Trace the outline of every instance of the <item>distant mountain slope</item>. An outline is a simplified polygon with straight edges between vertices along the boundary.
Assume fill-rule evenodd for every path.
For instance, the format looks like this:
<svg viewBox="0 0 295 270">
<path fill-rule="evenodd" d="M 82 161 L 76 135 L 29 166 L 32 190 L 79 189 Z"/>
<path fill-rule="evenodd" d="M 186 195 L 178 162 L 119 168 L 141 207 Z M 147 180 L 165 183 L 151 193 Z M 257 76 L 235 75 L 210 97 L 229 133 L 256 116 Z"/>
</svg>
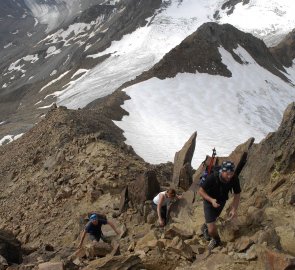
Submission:
<svg viewBox="0 0 295 270">
<path fill-rule="evenodd" d="M 1 125 L 0 137 L 7 134 L 18 134 L 31 128 L 32 124 L 41 119 L 42 111 L 46 112 L 55 99 L 55 95 L 49 95 L 60 90 L 73 79 L 77 79 L 108 56 L 92 60 L 86 58 L 87 54 L 104 50 L 115 39 L 120 39 L 123 35 L 133 31 L 140 26 L 146 23 L 145 19 L 151 16 L 162 1 L 142 1 L 136 7 L 131 0 L 127 0 L 121 3 L 117 1 L 108 1 L 103 4 L 97 4 L 79 14 L 74 19 L 70 24 L 52 32 L 44 38 L 46 25 L 36 23 L 36 27 L 42 27 L 42 31 L 37 32 L 39 36 L 39 42 L 32 36 L 23 41 L 23 47 L 12 44 L 0 51 L 9 61 L 0 62 L 1 79 L 0 104 L 0 120 Z M 30 26 L 34 25 L 34 20 Z"/>
<path fill-rule="evenodd" d="M 161 79 L 174 77 L 179 73 L 187 72 L 192 73 L 198 72 L 203 73 L 207 73 L 213 75 L 220 75 L 230 77 L 232 72 L 222 63 L 221 54 L 217 51 L 220 46 L 229 51 L 237 62 L 243 63 L 243 61 L 234 51 L 240 44 L 255 60 L 258 64 L 284 80 L 288 81 L 288 78 L 284 74 L 285 70 L 281 63 L 275 58 L 272 55 L 264 43 L 264 42 L 250 34 L 245 33 L 228 24 L 226 25 L 220 25 L 216 23 L 205 23 L 195 32 L 188 37 L 177 46 L 164 56 L 162 60 L 153 67 L 150 71 L 146 72 L 139 76 L 136 81 L 146 80 L 152 77 L 156 77 Z"/>
</svg>

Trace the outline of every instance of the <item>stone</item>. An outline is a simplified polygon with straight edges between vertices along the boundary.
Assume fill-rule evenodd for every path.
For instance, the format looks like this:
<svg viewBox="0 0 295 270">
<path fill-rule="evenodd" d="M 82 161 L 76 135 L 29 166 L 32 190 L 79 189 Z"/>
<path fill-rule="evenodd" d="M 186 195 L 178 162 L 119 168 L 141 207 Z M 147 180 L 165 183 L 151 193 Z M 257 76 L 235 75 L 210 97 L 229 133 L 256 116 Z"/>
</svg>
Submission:
<svg viewBox="0 0 295 270">
<path fill-rule="evenodd" d="M 276 248 L 280 248 L 280 239 L 277 234 L 275 230 L 272 228 L 268 228 L 270 229 L 258 231 L 252 238 L 255 243 L 260 244 L 266 243 L 269 246 L 273 246 Z"/>
<path fill-rule="evenodd" d="M 157 178 L 156 174 L 154 170 L 148 170 L 142 174 L 137 177 L 137 179 L 128 186 L 128 199 L 131 201 L 133 205 L 143 205 L 145 201 L 150 200 L 152 200 L 160 191 L 160 185 L 157 179 Z"/>
<path fill-rule="evenodd" d="M 22 257 L 21 244 L 15 237 L 12 233 L 8 231 L 0 230 L 0 255 L 4 257 L 6 259 L 8 263 L 14 263 L 18 264 L 22 263 Z"/>
<path fill-rule="evenodd" d="M 249 261 L 256 260 L 258 256 L 256 250 L 256 246 L 254 243 L 246 252 L 246 260 Z"/>
<path fill-rule="evenodd" d="M 156 240 L 157 242 L 157 238 L 154 231 L 150 230 L 152 231 L 150 231 L 137 241 L 135 248 L 135 251 L 139 250 L 143 250 L 144 248 L 145 247 L 149 245 L 149 243 L 154 244 L 154 242 L 152 241 Z"/>
<path fill-rule="evenodd" d="M 261 224 L 265 217 L 264 211 L 263 209 L 259 209 L 255 207 L 251 206 L 248 208 L 246 221 L 248 225 L 253 225 L 257 226 Z"/>
<path fill-rule="evenodd" d="M 259 250 L 259 254 L 262 259 L 265 269 L 284 270 L 295 269 L 295 257 L 266 248 L 262 248 Z"/>
<path fill-rule="evenodd" d="M 91 203 L 95 202 L 103 193 L 102 190 L 92 190 L 88 192 L 87 195 L 87 200 Z"/>
<path fill-rule="evenodd" d="M 185 183 L 188 181 L 188 182 L 192 183 L 192 176 L 191 163 L 195 148 L 197 133 L 198 132 L 194 132 L 189 139 L 185 144 L 180 151 L 176 152 L 174 159 L 174 165 L 173 172 L 172 181 L 175 187 L 180 187 L 180 185 L 184 183 L 181 179 L 181 174 L 183 173 L 182 169 L 189 173 L 191 174 L 189 175 L 188 173 L 185 177 L 189 179 L 187 180 L 186 178 Z M 186 169 L 183 169 L 185 165 Z M 185 190 L 187 189 L 185 185 Z"/>
<path fill-rule="evenodd" d="M 6 259 L 2 256 L 0 254 L 0 270 L 4 270 L 8 267 L 8 263 Z"/>
<path fill-rule="evenodd" d="M 103 257 L 107 255 L 108 254 L 110 254 L 113 249 L 111 245 L 107 243 L 101 242 L 99 242 L 97 243 L 85 245 L 85 251 L 86 257 L 92 259 L 96 257 Z"/>
<path fill-rule="evenodd" d="M 273 192 L 283 185 L 286 181 L 286 180 L 287 179 L 283 178 L 281 179 L 280 179 L 274 184 L 273 185 L 271 188 L 271 192 Z"/>
<path fill-rule="evenodd" d="M 186 231 L 182 230 L 181 229 L 174 226 L 173 226 L 169 228 L 164 232 L 164 238 L 168 239 L 172 239 L 177 236 L 184 240 L 189 239 L 193 237 L 193 233 L 191 232 Z"/>
<path fill-rule="evenodd" d="M 192 167 L 190 163 L 185 163 L 181 169 L 179 175 L 179 187 L 183 189 L 184 190 L 188 190 L 192 183 Z"/>
<path fill-rule="evenodd" d="M 64 270 L 64 266 L 62 262 L 44 262 L 46 263 L 42 263 L 38 265 L 38 270 Z"/>
<path fill-rule="evenodd" d="M 204 247 L 200 245 L 190 245 L 191 248 L 194 253 L 199 255 L 204 253 L 205 251 L 205 247 Z"/>
<path fill-rule="evenodd" d="M 192 261 L 194 257 L 194 254 L 192 249 L 191 246 L 187 245 L 180 237 L 176 236 L 172 241 L 170 245 L 167 247 L 167 251 L 173 252 L 182 256 L 187 259 L 187 260 Z"/>
<path fill-rule="evenodd" d="M 127 210 L 128 202 L 128 187 L 125 187 L 122 191 L 120 195 L 120 201 L 119 210 L 121 213 L 126 211 Z"/>
<path fill-rule="evenodd" d="M 237 225 L 231 222 L 225 222 L 225 223 L 218 227 L 219 234 L 222 240 L 222 241 L 229 242 L 230 242 L 236 239 L 239 235 L 239 229 Z"/>
<path fill-rule="evenodd" d="M 281 246 L 285 252 L 292 254 L 294 257 L 295 255 L 295 230 L 292 226 L 288 225 L 284 225 L 286 226 L 280 226 L 275 228 L 275 231 L 279 237 Z"/>
<path fill-rule="evenodd" d="M 95 260 L 91 262 L 90 262 L 88 266 L 82 269 L 83 270 L 98 270 L 96 269 L 105 270 L 110 270 L 108 269 L 117 270 L 138 269 L 142 269 L 142 263 L 140 257 L 137 255 L 121 255 L 119 256 L 107 257 Z"/>
<path fill-rule="evenodd" d="M 243 252 L 247 250 L 253 243 L 254 245 L 254 241 L 248 237 L 246 236 L 242 236 L 242 237 L 236 240 L 234 246 L 235 250 L 238 252 Z"/>
<path fill-rule="evenodd" d="M 154 224 L 157 220 L 158 219 L 157 214 L 154 210 L 153 212 L 152 212 L 149 214 L 148 215 L 146 221 L 148 224 Z"/>
</svg>

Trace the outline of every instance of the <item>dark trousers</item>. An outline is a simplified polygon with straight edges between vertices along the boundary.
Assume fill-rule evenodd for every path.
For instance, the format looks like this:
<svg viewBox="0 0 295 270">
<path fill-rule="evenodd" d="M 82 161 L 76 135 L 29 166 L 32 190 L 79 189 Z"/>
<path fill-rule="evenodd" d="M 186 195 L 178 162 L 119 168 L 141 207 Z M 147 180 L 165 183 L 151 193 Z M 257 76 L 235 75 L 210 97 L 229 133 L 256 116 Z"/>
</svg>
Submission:
<svg viewBox="0 0 295 270">
<path fill-rule="evenodd" d="M 168 205 L 163 205 L 165 206 L 162 206 L 160 210 L 161 217 L 164 221 L 165 223 L 165 225 L 168 219 L 167 206 Z M 152 205 L 153 209 L 157 212 L 157 206 L 153 201 Z"/>
<path fill-rule="evenodd" d="M 216 221 L 216 220 L 220 215 L 224 207 L 226 202 L 225 201 L 220 203 L 220 206 L 218 208 L 214 208 L 211 203 L 210 203 L 206 200 L 204 200 L 203 203 L 205 219 L 206 223 L 211 223 Z"/>
</svg>

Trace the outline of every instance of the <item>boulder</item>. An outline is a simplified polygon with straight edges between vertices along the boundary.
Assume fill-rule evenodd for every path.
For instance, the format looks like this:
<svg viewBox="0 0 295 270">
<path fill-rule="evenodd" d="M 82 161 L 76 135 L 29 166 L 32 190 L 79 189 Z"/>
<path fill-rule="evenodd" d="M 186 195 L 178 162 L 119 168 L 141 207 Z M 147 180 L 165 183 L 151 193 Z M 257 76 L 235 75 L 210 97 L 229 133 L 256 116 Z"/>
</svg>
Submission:
<svg viewBox="0 0 295 270">
<path fill-rule="evenodd" d="M 8 266 L 7 260 L 2 256 L 0 254 L 0 270 L 5 270 Z"/>
<path fill-rule="evenodd" d="M 135 248 L 135 251 L 143 250 L 144 248 L 150 246 L 148 245 L 154 246 L 155 241 L 157 241 L 157 238 L 154 231 L 151 230 L 145 235 L 137 241 Z"/>
<path fill-rule="evenodd" d="M 176 227 L 177 226 L 172 226 L 171 228 L 167 229 L 164 233 L 164 238 L 168 239 L 172 239 L 176 237 L 177 236 L 182 239 L 184 240 L 189 239 L 193 237 L 193 232 L 186 231 Z"/>
<path fill-rule="evenodd" d="M 295 229 L 290 225 L 286 225 L 284 226 L 280 226 L 275 228 L 275 232 L 276 232 L 280 239 L 280 243 L 283 250 L 288 253 L 293 254 L 291 255 L 295 256 Z"/>
<path fill-rule="evenodd" d="M 145 201 L 150 200 L 152 200 L 160 191 L 160 187 L 156 174 L 154 170 L 149 170 L 142 174 L 133 182 L 128 186 L 128 197 L 131 202 L 136 205 L 142 205 Z"/>
<path fill-rule="evenodd" d="M 46 263 L 42 263 L 38 265 L 38 270 L 64 270 L 64 266 L 62 262 L 44 262 Z"/>
<path fill-rule="evenodd" d="M 4 257 L 6 259 L 8 263 L 14 263 L 18 264 L 22 263 L 22 257 L 21 244 L 15 237 L 12 233 L 8 231 L 0 230 L 0 255 Z"/>
<path fill-rule="evenodd" d="M 228 221 L 223 223 L 218 226 L 219 235 L 220 235 L 222 241 L 230 242 L 238 238 L 239 236 L 239 228 L 237 225 L 230 221 Z"/>
<path fill-rule="evenodd" d="M 266 243 L 266 245 L 274 247 L 278 249 L 281 248 L 280 243 L 280 239 L 277 234 L 275 230 L 273 228 L 269 228 L 269 229 L 257 231 L 255 235 L 250 238 L 255 242 L 255 243 L 260 244 Z"/>
<path fill-rule="evenodd" d="M 105 270 L 110 270 L 108 269 L 117 270 L 140 269 L 143 269 L 142 265 L 141 260 L 138 255 L 122 255 L 118 256 L 112 256 L 99 259 L 93 261 L 86 267 L 81 270 L 98 270 L 96 269 Z"/>
<path fill-rule="evenodd" d="M 125 187 L 122 191 L 120 195 L 120 200 L 119 211 L 122 212 L 126 211 L 127 207 L 128 199 L 128 187 Z"/>
<path fill-rule="evenodd" d="M 194 254 L 192 248 L 181 239 L 180 237 L 176 236 L 172 241 L 168 247 L 167 246 L 167 251 L 174 252 L 182 256 L 187 259 L 187 260 L 192 261 L 194 257 Z"/>
<path fill-rule="evenodd" d="M 259 251 L 258 250 L 258 255 L 261 259 L 264 267 L 264 269 L 283 270 L 295 269 L 295 257 L 291 256 L 287 254 L 281 253 L 267 248 L 261 247 Z"/>
<path fill-rule="evenodd" d="M 174 165 L 173 172 L 172 181 L 175 187 L 180 187 L 184 189 L 185 190 L 187 190 L 188 186 L 192 183 L 192 170 L 191 163 L 195 148 L 197 133 L 198 132 L 194 132 L 186 143 L 180 151 L 176 152 L 174 159 Z"/>
<path fill-rule="evenodd" d="M 240 252 L 244 252 L 246 250 L 253 244 L 254 244 L 254 241 L 250 238 L 246 236 L 244 236 L 236 240 L 234 246 L 236 251 Z"/>
<path fill-rule="evenodd" d="M 85 251 L 86 257 L 92 259 L 96 257 L 103 257 L 107 255 L 108 254 L 110 254 L 113 249 L 111 245 L 107 243 L 101 242 L 97 242 L 99 243 L 92 244 L 92 243 L 85 246 Z"/>
</svg>

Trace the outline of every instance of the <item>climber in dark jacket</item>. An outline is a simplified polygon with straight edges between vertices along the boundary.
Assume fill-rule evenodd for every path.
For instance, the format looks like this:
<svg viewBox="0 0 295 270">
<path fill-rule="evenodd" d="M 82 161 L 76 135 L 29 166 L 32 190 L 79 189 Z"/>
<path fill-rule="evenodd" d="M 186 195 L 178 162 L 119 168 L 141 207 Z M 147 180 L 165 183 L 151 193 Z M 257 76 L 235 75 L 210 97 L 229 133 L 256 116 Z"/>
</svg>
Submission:
<svg viewBox="0 0 295 270">
<path fill-rule="evenodd" d="M 202 179 L 198 192 L 203 199 L 204 212 L 206 224 L 202 225 L 202 231 L 205 238 L 210 241 L 209 248 L 212 249 L 220 244 L 220 238 L 215 223 L 222 211 L 228 198 L 229 191 L 233 190 L 234 196 L 233 202 L 231 208 L 229 215 L 229 220 L 237 216 L 237 211 L 240 199 L 240 195 L 241 191 L 240 185 L 238 177 L 234 175 L 234 163 L 230 161 L 225 161 L 227 162 L 223 162 L 219 172 L 210 175 L 206 178 Z"/>
</svg>

